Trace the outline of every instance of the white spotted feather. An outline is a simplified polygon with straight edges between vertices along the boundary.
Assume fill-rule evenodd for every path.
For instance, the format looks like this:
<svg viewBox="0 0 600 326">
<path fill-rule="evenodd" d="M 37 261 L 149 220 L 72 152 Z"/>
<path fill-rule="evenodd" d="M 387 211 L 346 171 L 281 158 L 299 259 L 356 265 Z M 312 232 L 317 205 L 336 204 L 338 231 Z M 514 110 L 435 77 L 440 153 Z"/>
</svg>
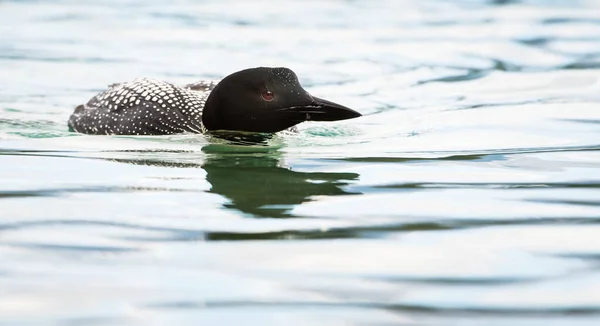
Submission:
<svg viewBox="0 0 600 326">
<path fill-rule="evenodd" d="M 167 82 L 145 78 L 141 78 L 130 82 L 110 85 L 107 90 L 97 95 L 85 104 L 78 106 L 69 120 L 69 125 L 74 131 L 91 134 L 104 134 L 143 135 L 172 134 L 184 132 L 190 132 L 201 133 L 205 132 L 202 122 L 202 112 L 207 98 L 218 82 L 214 81 L 202 81 L 182 87 L 177 86 Z"/>
</svg>

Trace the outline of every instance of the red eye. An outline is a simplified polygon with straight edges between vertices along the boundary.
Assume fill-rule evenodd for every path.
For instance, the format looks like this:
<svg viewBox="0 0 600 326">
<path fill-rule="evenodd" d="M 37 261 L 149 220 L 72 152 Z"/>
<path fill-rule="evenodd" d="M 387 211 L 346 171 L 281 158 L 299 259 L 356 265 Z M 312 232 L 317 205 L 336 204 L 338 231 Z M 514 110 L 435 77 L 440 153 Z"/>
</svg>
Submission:
<svg viewBox="0 0 600 326">
<path fill-rule="evenodd" d="M 274 95 L 271 91 L 267 90 L 268 91 L 265 91 L 261 94 L 263 98 L 267 101 L 271 101 L 274 97 Z"/>
</svg>

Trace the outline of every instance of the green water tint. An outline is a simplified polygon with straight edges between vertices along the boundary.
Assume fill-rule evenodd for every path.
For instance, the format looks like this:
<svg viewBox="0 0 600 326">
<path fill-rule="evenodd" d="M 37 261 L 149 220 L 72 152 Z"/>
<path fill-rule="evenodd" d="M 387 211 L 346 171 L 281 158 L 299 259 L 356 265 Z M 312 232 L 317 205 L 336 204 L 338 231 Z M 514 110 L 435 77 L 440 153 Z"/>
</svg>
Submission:
<svg viewBox="0 0 600 326">
<path fill-rule="evenodd" d="M 345 137 L 356 136 L 361 134 L 361 130 L 359 128 L 349 125 L 335 125 L 321 124 L 317 125 L 313 124 L 308 128 L 302 130 L 302 132 L 306 133 L 307 135 L 321 137 Z"/>
</svg>

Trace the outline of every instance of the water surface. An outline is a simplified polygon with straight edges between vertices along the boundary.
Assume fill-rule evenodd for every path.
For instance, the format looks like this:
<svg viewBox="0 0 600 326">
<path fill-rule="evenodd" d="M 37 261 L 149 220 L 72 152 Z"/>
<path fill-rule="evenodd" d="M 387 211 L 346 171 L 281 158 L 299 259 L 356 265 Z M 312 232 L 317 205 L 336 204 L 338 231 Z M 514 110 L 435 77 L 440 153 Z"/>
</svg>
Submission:
<svg viewBox="0 0 600 326">
<path fill-rule="evenodd" d="M 0 282 L 0 325 L 284 325 L 598 325 L 600 316 L 600 1 L 233 1 L 17 1 L 0 1 Z M 67 132 L 66 120 L 74 108 L 110 84 L 145 76 L 184 84 L 260 65 L 292 67 L 310 93 L 356 108 L 366 116 L 342 122 L 301 124 L 299 134 L 281 134 L 262 145 L 242 146 L 199 135 L 144 137 L 85 136 Z"/>
</svg>

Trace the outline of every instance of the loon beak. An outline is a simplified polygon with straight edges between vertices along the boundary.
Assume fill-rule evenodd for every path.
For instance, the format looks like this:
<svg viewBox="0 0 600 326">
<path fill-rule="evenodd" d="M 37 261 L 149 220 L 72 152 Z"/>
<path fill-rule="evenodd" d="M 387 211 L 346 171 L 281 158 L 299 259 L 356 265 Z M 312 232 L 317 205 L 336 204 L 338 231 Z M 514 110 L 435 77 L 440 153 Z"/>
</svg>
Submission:
<svg viewBox="0 0 600 326">
<path fill-rule="evenodd" d="M 355 118 L 362 116 L 361 114 L 351 109 L 341 105 L 324 99 L 318 98 L 313 96 L 314 104 L 317 108 L 316 110 L 318 113 L 311 115 L 309 120 L 320 121 L 330 121 L 343 120 Z"/>
<path fill-rule="evenodd" d="M 350 119 L 362 116 L 361 114 L 351 109 L 336 103 L 312 96 L 313 102 L 307 105 L 293 107 L 292 110 L 295 114 L 303 114 L 302 121 L 333 121 Z"/>
</svg>

